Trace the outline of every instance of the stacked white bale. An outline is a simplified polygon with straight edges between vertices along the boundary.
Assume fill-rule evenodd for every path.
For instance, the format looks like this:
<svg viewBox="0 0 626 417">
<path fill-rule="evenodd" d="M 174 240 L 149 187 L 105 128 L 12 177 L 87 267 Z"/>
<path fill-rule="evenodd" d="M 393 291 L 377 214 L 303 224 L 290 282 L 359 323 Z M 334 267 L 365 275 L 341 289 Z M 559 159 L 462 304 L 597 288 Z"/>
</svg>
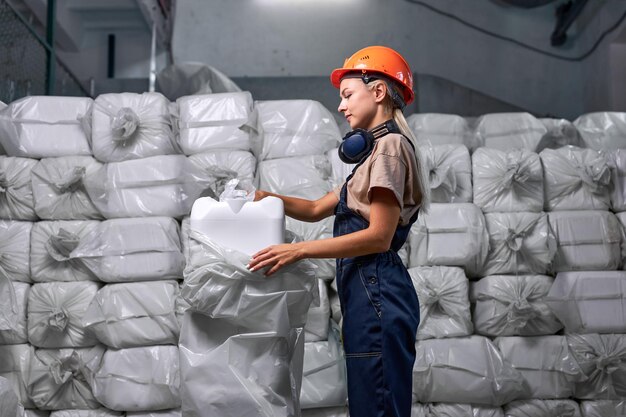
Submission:
<svg viewBox="0 0 626 417">
<path fill-rule="evenodd" d="M 567 146 L 559 149 L 544 149 L 540 155 L 544 170 L 545 207 L 547 211 L 570 210 L 607 210 L 610 204 L 611 173 L 608 158 L 604 152 Z"/>
<path fill-rule="evenodd" d="M 544 202 L 543 168 L 538 154 L 523 149 L 503 151 L 497 149 L 479 148 L 472 155 L 473 193 L 473 202 L 485 212 L 510 212 L 523 211 L 538 212 L 543 210 Z"/>
<path fill-rule="evenodd" d="M 468 297 L 468 281 L 462 269 L 455 267 L 415 267 L 408 270 L 417 293 L 420 306 L 420 321 L 417 333 L 417 340 L 433 338 L 468 336 L 472 334 L 473 329 L 470 312 L 470 307 Z"/>
<path fill-rule="evenodd" d="M 585 400 L 580 402 L 580 406 L 582 414 L 582 417 L 618 417 L 626 414 L 626 400 Z"/>
<path fill-rule="evenodd" d="M 31 362 L 24 376 L 27 381 L 27 394 L 36 408 L 44 410 L 82 409 L 94 409 L 102 407 L 94 397 L 89 382 L 90 372 L 86 365 L 92 351 L 98 347 L 88 348 L 37 349 L 32 356 Z"/>
<path fill-rule="evenodd" d="M 107 408 L 117 411 L 138 411 L 167 410 L 181 407 L 179 388 L 180 379 L 179 362 L 179 348 L 174 345 L 163 345 L 161 346 L 149 346 L 120 349 L 106 349 L 101 346 L 96 347 L 90 352 L 90 356 L 85 362 L 90 373 L 89 380 L 95 399 Z"/>
<path fill-rule="evenodd" d="M 93 154 L 100 162 L 117 162 L 154 156 L 178 153 L 178 149 L 174 137 L 168 100 L 159 93 L 121 93 L 117 94 L 101 94 L 95 100 L 93 109 L 92 128 L 92 142 Z"/>
<path fill-rule="evenodd" d="M 129 412 L 125 413 L 125 417 L 182 417 L 182 412 L 180 408 L 176 409 L 164 410 L 153 411 L 137 412 Z"/>
<path fill-rule="evenodd" d="M 515 369 L 521 373 L 524 383 L 529 389 L 526 396 L 519 396 L 518 399 L 563 399 L 572 397 L 576 383 L 585 380 L 583 373 L 577 362 L 570 354 L 566 337 L 558 335 L 550 335 L 548 336 L 539 336 L 521 337 L 513 336 L 496 338 L 494 342 L 500 351 L 505 360 L 509 362 Z"/>
<path fill-rule="evenodd" d="M 338 154 L 338 148 L 333 148 L 326 152 L 326 156 L 330 162 L 331 166 L 331 175 L 330 180 L 332 188 L 342 185 L 353 170 L 356 166 L 356 164 L 347 164 L 341 160 Z"/>
<path fill-rule="evenodd" d="M 34 348 L 28 344 L 13 344 L 11 345 L 0 345 L 0 377 L 6 378 L 10 383 L 20 402 L 24 408 L 34 408 L 35 405 L 28 391 L 29 375 L 29 371 L 34 358 Z"/>
<path fill-rule="evenodd" d="M 258 128 L 260 145 L 258 170 L 259 188 L 281 194 L 316 200 L 332 190 L 332 167 L 326 153 L 337 146 L 341 136 L 335 120 L 328 110 L 320 103 L 312 100 L 277 100 L 275 101 L 256 101 L 256 109 L 258 116 Z"/>
<path fill-rule="evenodd" d="M 542 138 L 537 147 L 536 152 L 541 152 L 544 148 L 556 149 L 561 147 L 570 145 L 580 147 L 586 147 L 579 132 L 574 124 L 566 119 L 540 118 L 539 121 L 547 128 L 547 133 Z"/>
<path fill-rule="evenodd" d="M 626 211 L 626 149 L 617 149 L 609 153 L 609 163 L 611 170 L 611 178 L 612 184 L 610 197 L 611 209 L 615 212 L 619 212 Z"/>
<path fill-rule="evenodd" d="M 91 156 L 91 148 L 90 144 L 91 134 L 89 127 L 93 102 L 92 98 L 73 97 L 29 96 L 15 101 L 0 111 L 0 144 L 9 156 L 17 156 L 38 159 L 42 158 L 68 156 Z"/>
<path fill-rule="evenodd" d="M 567 333 L 618 333 L 622 334 L 626 333 L 626 271 L 583 271 L 579 272 L 559 272 L 546 298 L 545 302 L 563 324 Z"/>
<path fill-rule="evenodd" d="M 408 239 L 409 245 L 409 266 L 459 266 L 464 268 L 468 277 L 476 277 L 480 273 L 488 253 L 488 235 L 483 214 L 478 207 L 470 203 L 458 203 L 442 204 L 434 203 L 427 214 L 419 216 L 416 222 L 411 228 Z"/>
<path fill-rule="evenodd" d="M 16 393 L 14 392 L 12 383 L 5 378 L 0 377 L 0 409 L 6 417 L 11 417 L 15 416 L 19 417 L 23 416 L 24 410 L 20 403 Z"/>
<path fill-rule="evenodd" d="M 328 340 L 305 343 L 304 352 L 304 362 L 302 384 L 300 396 L 300 405 L 302 409 L 346 406 L 347 402 L 347 374 L 343 349 L 340 340 L 340 329 L 334 326 L 331 332 L 327 337 Z"/>
<path fill-rule="evenodd" d="M 28 328 L 27 315 L 28 299 L 31 286 L 27 283 L 16 281 L 11 281 L 9 277 L 0 273 L 0 345 L 19 344 L 23 344 L 28 342 Z"/>
<path fill-rule="evenodd" d="M 255 178 L 257 160 L 250 151 L 221 149 L 223 150 L 208 151 L 192 155 L 188 159 L 192 167 L 191 175 L 203 191 L 201 196 L 209 196 L 217 200 L 224 190 L 227 183 L 233 179 L 237 179 L 242 183 L 254 184 Z"/>
<path fill-rule="evenodd" d="M 95 220 L 61 220 L 57 221 L 42 221 L 34 223 L 31 231 L 30 254 L 30 265 L 31 277 L 34 282 L 63 281 L 98 281 L 97 277 L 85 264 L 81 259 L 71 257 L 72 251 L 79 245 L 81 240 L 97 228 L 100 222 Z"/>
<path fill-rule="evenodd" d="M 555 417 L 561 416 L 574 417 L 582 417 L 580 407 L 576 401 L 568 399 L 530 399 L 526 400 L 516 400 L 504 406 L 504 417 Z"/>
<path fill-rule="evenodd" d="M 181 97 L 176 100 L 179 120 L 178 126 L 179 132 L 178 142 L 182 151 L 187 155 L 191 155 L 219 149 L 228 149 L 246 151 L 251 150 L 251 141 L 249 129 L 246 128 L 253 111 L 253 99 L 248 91 L 239 92 L 195 95 Z"/>
<path fill-rule="evenodd" d="M 596 400 L 623 400 L 626 395 L 626 334 L 567 334 L 567 341 L 570 353 L 577 362 L 586 378 L 580 382 L 576 383 L 573 396 L 577 399 Z"/>
<path fill-rule="evenodd" d="M 474 335 L 462 338 L 421 340 L 416 343 L 416 359 L 413 371 L 413 402 L 443 402 L 468 403 L 493 406 L 500 406 L 515 399 L 527 397 L 529 388 L 524 385 L 522 375 L 507 362 L 497 348 L 488 338 Z"/>
<path fill-rule="evenodd" d="M 0 256 L 0 275 L 6 275 L 13 281 L 31 283 L 30 264 L 29 256 L 30 250 L 32 222 L 22 221 L 0 220 L 0 252 L 3 256 Z"/>
<path fill-rule="evenodd" d="M 474 132 L 475 137 L 474 141 L 484 147 L 497 149 L 505 151 L 516 149 L 524 149 L 533 152 L 535 152 L 542 138 L 547 132 L 546 127 L 537 119 L 529 113 L 502 113 L 488 114 L 481 116 L 476 120 L 476 124 Z"/>
<path fill-rule="evenodd" d="M 501 407 L 496 407 L 480 405 L 468 404 L 441 403 L 431 404 L 426 404 L 414 403 L 412 406 L 411 417 L 489 417 L 504 417 L 503 411 Z"/>
<path fill-rule="evenodd" d="M 330 407 L 310 409 L 303 409 L 301 412 L 301 417 L 348 417 L 348 406 L 344 407 Z"/>
<path fill-rule="evenodd" d="M 545 275 L 523 275 L 517 276 L 495 275 L 482 278 L 470 285 L 470 300 L 472 304 L 472 317 L 476 333 L 487 336 L 534 336 L 556 334 L 563 326 L 547 305 L 546 298 L 553 284 L 553 278 Z"/>
<path fill-rule="evenodd" d="M 407 122 L 411 130 L 415 136 L 419 144 L 443 145 L 445 144 L 464 145 L 471 150 L 476 148 L 477 144 L 473 142 L 474 138 L 470 127 L 466 119 L 460 116 L 451 114 L 427 113 L 421 114 L 412 114 L 407 117 Z"/>
<path fill-rule="evenodd" d="M 86 409 L 88 410 L 74 409 L 53 411 L 50 413 L 50 417 L 123 417 L 123 413 L 110 410 L 103 408 L 99 408 L 97 409 Z"/>
<path fill-rule="evenodd" d="M 76 348 L 93 346 L 97 344 L 96 338 L 85 327 L 82 322 L 85 312 L 101 285 L 94 282 L 85 281 L 81 282 L 50 282 L 33 284 L 28 299 L 28 339 L 31 344 L 39 348 Z"/>
<path fill-rule="evenodd" d="M 91 175 L 87 176 L 85 180 L 86 189 L 93 203 L 106 218 L 158 216 L 179 217 L 189 214 L 192 204 L 202 191 L 191 174 L 193 169 L 187 158 L 183 155 L 158 155 L 139 159 L 106 163 Z"/>
<path fill-rule="evenodd" d="M 485 220 L 489 237 L 489 249 L 487 258 L 482 271 L 483 276 L 502 274 L 543 274 L 547 273 L 556 250 L 556 242 L 548 223 L 548 216 L 544 213 L 518 212 L 514 213 L 485 213 Z"/>
<path fill-rule="evenodd" d="M 621 266 L 622 264 L 622 269 L 626 269 L 626 212 L 621 212 L 615 214 L 621 226 L 622 236 L 622 254 L 621 252 L 622 261 Z"/>
<path fill-rule="evenodd" d="M 584 142 L 587 147 L 597 150 L 614 150 L 622 148 L 626 148 L 626 113 L 620 112 L 596 112 L 582 115 L 576 119 L 573 123 L 580 133 Z"/>
<path fill-rule="evenodd" d="M 472 173 L 470 156 L 467 148 L 463 145 L 425 145 L 419 146 L 419 150 L 422 157 L 422 161 L 429 175 L 432 202 L 437 203 L 466 203 L 472 201 L 472 182 L 471 177 Z"/>
<path fill-rule="evenodd" d="M 272 279 L 268 279 L 259 272 L 251 272 L 246 267 L 250 255 L 221 246 L 195 231 L 191 231 L 186 253 L 190 262 L 186 266 L 181 294 L 189 304 L 189 310 L 185 313 L 179 341 L 180 352 L 182 412 L 190 416 L 237 415 L 298 415 L 304 348 L 304 326 L 312 297 L 311 292 L 316 284 L 313 264 L 300 262 L 275 274 Z"/>
<path fill-rule="evenodd" d="M 5 219 L 34 221 L 37 220 L 31 182 L 31 173 L 33 169 L 37 164 L 36 160 L 27 158 L 0 156 L 0 218 Z"/>
<path fill-rule="evenodd" d="M 548 213 L 549 223 L 557 242 L 557 250 L 551 268 L 552 272 L 572 271 L 617 270 L 621 262 L 621 226 L 615 215 L 607 211 L 592 210 L 588 211 L 564 211 Z"/>
</svg>

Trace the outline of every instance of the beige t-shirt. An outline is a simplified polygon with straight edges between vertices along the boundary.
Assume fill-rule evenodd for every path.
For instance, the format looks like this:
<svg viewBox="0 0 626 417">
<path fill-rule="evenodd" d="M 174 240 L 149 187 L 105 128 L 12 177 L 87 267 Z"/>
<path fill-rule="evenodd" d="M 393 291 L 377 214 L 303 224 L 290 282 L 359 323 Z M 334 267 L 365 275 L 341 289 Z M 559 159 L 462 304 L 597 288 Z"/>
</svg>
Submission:
<svg viewBox="0 0 626 417">
<path fill-rule="evenodd" d="M 347 186 L 347 206 L 369 222 L 371 190 L 374 186 L 390 189 L 395 195 L 401 209 L 400 220 L 400 225 L 406 225 L 418 209 L 421 198 L 418 176 L 418 167 L 414 151 L 407 139 L 400 134 L 390 133 L 376 140 L 373 151 L 356 171 Z M 332 190 L 339 200 L 342 185 Z"/>
</svg>

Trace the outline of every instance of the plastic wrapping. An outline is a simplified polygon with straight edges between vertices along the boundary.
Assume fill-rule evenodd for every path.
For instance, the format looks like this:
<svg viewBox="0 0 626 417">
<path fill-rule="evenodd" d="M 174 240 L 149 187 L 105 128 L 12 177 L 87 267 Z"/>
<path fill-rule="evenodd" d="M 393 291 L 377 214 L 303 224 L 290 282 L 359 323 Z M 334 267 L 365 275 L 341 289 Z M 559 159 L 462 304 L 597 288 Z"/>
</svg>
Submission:
<svg viewBox="0 0 626 417">
<path fill-rule="evenodd" d="M 83 315 L 82 322 L 86 329 L 95 335 L 98 340 L 108 346 L 119 349 L 133 347 L 167 344 L 177 345 L 180 329 L 175 310 L 179 287 L 177 281 L 160 281 L 158 282 L 144 282 L 113 284 L 107 285 L 98 291 Z"/>
<path fill-rule="evenodd" d="M 170 65 L 166 67 L 158 73 L 156 78 L 157 84 L 157 88 L 169 99 L 173 101 L 182 96 L 195 94 L 212 93 L 235 92 L 241 90 L 230 78 L 215 68 L 204 63 L 198 62 L 185 61 Z"/>
<path fill-rule="evenodd" d="M 142 158 L 158 155 L 165 155 L 178 153 L 172 129 L 169 108 L 169 101 L 159 93 L 151 93 L 147 92 L 142 94 L 130 93 L 102 94 L 96 98 L 93 111 L 92 147 L 94 156 L 102 162 L 116 162 Z"/>
<path fill-rule="evenodd" d="M 614 270 L 619 267 L 621 260 L 620 246 L 621 240 L 620 224 L 615 215 L 606 211 L 566 211 L 548 213 L 549 222 L 557 241 L 557 250 L 551 268 L 552 272 L 587 270 Z"/>
<path fill-rule="evenodd" d="M 91 155 L 90 139 L 91 135 L 89 123 L 93 101 L 91 98 L 77 97 L 41 96 L 29 96 L 12 102 L 5 108 L 0 110 L 0 144 L 5 150 L 7 155 L 34 158 L 41 158 L 77 155 Z"/>
<path fill-rule="evenodd" d="M 413 400 L 421 402 L 443 402 L 450 401 L 450 393 L 454 393 L 454 402 L 497 406 L 528 395 L 528 388 L 524 385 L 522 375 L 509 364 L 490 340 L 481 336 L 468 336 L 470 337 L 443 339 L 433 339 L 418 341 L 416 345 L 416 359 L 413 371 Z"/>
<path fill-rule="evenodd" d="M 10 280 L 9 277 L 0 274 L 0 344 L 20 344 L 27 343 L 28 339 L 27 307 L 30 288 L 30 284 Z"/>
<path fill-rule="evenodd" d="M 309 409 L 305 409 L 301 411 L 301 417 L 348 417 L 348 410 L 347 406 L 343 407 L 330 407 Z"/>
<path fill-rule="evenodd" d="M 195 169 L 190 172 L 196 182 L 200 185 L 203 191 L 202 196 L 208 196 L 217 199 L 224 190 L 226 183 L 232 179 L 236 179 L 253 183 L 255 177 L 257 161 L 253 154 L 247 151 L 229 150 L 217 150 L 212 152 L 206 152 L 193 155 L 189 157 L 189 161 Z"/>
<path fill-rule="evenodd" d="M 529 113 L 520 112 L 518 113 L 500 113 L 486 114 L 479 117 L 476 121 L 475 134 L 475 141 L 481 146 L 498 149 L 504 151 L 516 149 L 525 149 L 532 152 L 536 150 L 542 138 L 547 132 L 546 127 L 537 119 Z"/>
<path fill-rule="evenodd" d="M 412 114 L 407 117 L 407 122 L 409 127 L 416 137 L 419 144 L 425 143 L 435 145 L 451 144 L 460 145 L 464 145 L 471 149 L 475 148 L 477 144 L 473 142 L 473 138 L 472 131 L 466 119 L 460 116 L 451 114 L 425 113 L 420 114 Z"/>
<path fill-rule="evenodd" d="M 626 149 L 617 149 L 608 154 L 610 169 L 611 167 L 611 178 L 612 184 L 610 197 L 611 205 L 611 209 L 615 212 L 619 212 L 626 211 Z"/>
<path fill-rule="evenodd" d="M 331 165 L 331 174 L 330 181 L 332 185 L 332 188 L 342 185 L 353 170 L 356 166 L 356 164 L 348 164 L 342 161 L 339 157 L 338 152 L 338 148 L 333 148 L 325 153 L 325 155 L 329 161 Z"/>
<path fill-rule="evenodd" d="M 30 265 L 31 277 L 34 282 L 65 281 L 83 281 L 87 280 L 96 281 L 97 277 L 86 266 L 80 258 L 71 258 L 71 253 L 79 244 L 81 239 L 97 228 L 100 222 L 95 220 L 88 220 L 66 221 L 42 221 L 33 223 L 31 234 L 30 255 Z"/>
<path fill-rule="evenodd" d="M 52 283 L 39 283 L 32 286 L 28 301 L 28 339 L 31 344 L 38 347 L 45 348 L 86 347 L 97 345 L 97 341 L 93 334 L 84 328 L 82 319 L 91 301 L 100 287 L 99 283 L 91 282 L 56 282 Z"/>
<path fill-rule="evenodd" d="M 545 299 L 553 283 L 553 277 L 540 275 L 516 276 L 496 275 L 483 278 L 470 285 L 470 300 L 473 305 L 472 316 L 476 333 L 488 336 L 534 336 L 554 334 L 563 327 L 546 303 Z"/>
<path fill-rule="evenodd" d="M 213 94 L 205 94 L 181 97 L 176 100 L 179 116 L 179 143 L 182 150 L 185 154 L 190 155 L 217 149 L 227 149 L 249 151 L 251 148 L 249 132 L 240 128 L 248 122 L 253 109 L 253 101 L 252 96 L 248 91 L 240 92 Z"/>
<path fill-rule="evenodd" d="M 341 136 L 337 123 L 331 113 L 319 102 L 312 100 L 268 100 L 255 102 L 255 108 L 258 113 L 258 128 L 262 136 L 262 149 L 259 156 L 259 160 L 310 155 L 322 155 L 327 151 L 338 146 Z"/>
<path fill-rule="evenodd" d="M 215 319 L 199 313 L 187 312 L 184 317 L 180 340 L 182 413 L 187 417 L 240 416 L 252 415 L 265 417 L 282 416 L 297 416 L 299 409 L 299 397 L 304 347 L 303 333 L 297 328 L 287 329 L 261 323 L 253 329 L 236 328 L 228 319 Z"/>
<path fill-rule="evenodd" d="M 432 202 L 437 203 L 464 203 L 472 201 L 472 169 L 468 149 L 463 145 L 449 145 L 440 145 L 420 146 L 419 148 L 426 170 L 429 174 L 429 178 Z"/>
<path fill-rule="evenodd" d="M 345 406 L 347 402 L 347 374 L 343 349 L 340 340 L 340 329 L 334 326 L 328 335 L 328 341 L 320 341 L 305 343 L 302 387 L 300 397 L 300 404 L 302 409 L 312 408 Z"/>
<path fill-rule="evenodd" d="M 472 154 L 472 169 L 474 186 L 473 191 L 473 202 L 485 212 L 507 212 L 524 211 L 539 212 L 543 210 L 544 202 L 543 168 L 538 154 L 525 150 L 512 150 L 507 152 L 495 149 L 479 148 Z"/>
<path fill-rule="evenodd" d="M 311 156 L 302 156 L 261 161 L 258 166 L 259 186 L 260 189 L 280 194 L 314 200 L 322 197 L 331 191 L 331 168 L 330 163 L 324 155 L 313 155 Z"/>
<path fill-rule="evenodd" d="M 504 417 L 503 411 L 501 407 L 496 407 L 466 404 L 442 403 L 435 404 L 413 404 L 413 408 L 411 417 Z"/>
<path fill-rule="evenodd" d="M 529 387 L 530 391 L 527 395 L 516 397 L 520 399 L 551 399 L 568 398 L 573 394 L 575 382 L 586 380 L 577 362 L 570 354 L 565 336 L 554 336 L 515 337 L 498 337 L 494 341 L 505 360 L 521 373 L 525 384 Z"/>
<path fill-rule="evenodd" d="M 93 158 L 84 156 L 68 156 L 66 157 L 42 159 L 33 169 L 31 179 L 34 202 L 34 210 L 41 219 L 65 219 L 69 220 L 88 219 L 101 219 L 102 215 L 91 200 L 85 188 L 85 178 L 101 169 L 102 165 Z"/>
<path fill-rule="evenodd" d="M 195 182 L 191 174 L 193 169 L 185 155 L 164 155 L 135 160 L 106 164 L 92 175 L 87 176 L 85 182 L 88 193 L 96 207 L 108 218 L 158 216 L 181 217 L 189 213 L 193 203 L 202 191 L 201 186 Z"/>
<path fill-rule="evenodd" d="M 28 394 L 37 408 L 45 410 L 84 409 L 96 409 L 102 407 L 94 397 L 88 382 L 89 371 L 86 365 L 86 361 L 92 349 L 99 349 L 95 348 L 69 349 L 37 349 L 32 358 L 31 366 L 25 376 L 28 382 Z"/>
<path fill-rule="evenodd" d="M 317 283 L 317 290 L 312 291 L 313 298 L 308 311 L 307 316 L 306 323 L 304 327 L 305 338 L 305 342 L 313 342 L 326 340 L 328 339 L 330 315 L 330 305 L 326 283 L 326 282 L 318 278 Z"/>
<path fill-rule="evenodd" d="M 555 149 L 569 145 L 580 147 L 585 147 L 585 145 L 580 134 L 573 123 L 565 119 L 541 118 L 538 120 L 547 128 L 547 133 L 542 138 L 540 142 L 537 146 L 536 152 L 540 152 L 546 148 Z"/>
<path fill-rule="evenodd" d="M 18 220 L 37 220 L 37 216 L 34 209 L 34 202 L 31 181 L 31 172 L 38 162 L 32 159 L 15 157 L 0 156 L 0 218 Z"/>
<path fill-rule="evenodd" d="M 160 346 L 138 347 L 117 350 L 97 348 L 92 351 L 86 365 L 89 370 L 89 381 L 95 398 L 104 406 L 114 411 L 139 411 L 162 410 L 176 408 L 181 405 L 179 389 L 180 382 L 179 359 L 179 348 L 175 346 Z"/>
<path fill-rule="evenodd" d="M 545 302 L 563 324 L 567 333 L 626 333 L 626 271 L 592 271 L 588 272 L 560 272 L 546 297 Z"/>
<path fill-rule="evenodd" d="M 182 412 L 180 408 L 176 409 L 165 410 L 153 411 L 149 411 L 129 412 L 125 413 L 125 417 L 182 417 Z"/>
<path fill-rule="evenodd" d="M 473 329 L 470 313 L 470 307 L 468 299 L 468 286 L 467 279 L 462 269 L 453 267 L 416 267 L 408 270 L 417 293 L 420 306 L 420 321 L 417 333 L 417 340 L 433 338 L 467 336 L 473 333 Z"/>
<path fill-rule="evenodd" d="M 486 213 L 485 218 L 489 239 L 489 252 L 482 272 L 483 276 L 499 274 L 542 274 L 547 273 L 556 250 L 556 241 L 549 226 L 547 214 L 543 213 L 520 213 Z"/>
<path fill-rule="evenodd" d="M 302 238 L 303 241 L 319 240 L 333 237 L 334 216 L 330 216 L 317 222 L 306 222 L 297 220 L 290 217 L 286 217 L 286 229 L 291 231 Z M 316 276 L 321 279 L 328 282 L 334 280 L 336 272 L 336 261 L 332 258 L 316 258 L 308 260 L 312 263 L 317 266 L 316 272 Z"/>
<path fill-rule="evenodd" d="M 587 379 L 576 384 L 573 397 L 579 399 L 597 399 L 616 400 L 626 398 L 626 335 L 620 334 L 609 334 L 605 335 L 591 334 L 582 335 L 576 334 L 567 334 L 567 340 L 570 352 L 579 365 Z"/>
<path fill-rule="evenodd" d="M 13 281 L 17 281 L 29 283 L 32 282 L 30 272 L 30 238 L 33 222 L 22 221 L 0 220 L 0 255 L 0 274 L 11 279 Z"/>
<path fill-rule="evenodd" d="M 599 400 L 593 401 L 588 400 L 584 401 L 580 401 L 580 406 L 582 414 L 582 417 L 617 417 L 626 415 L 626 400 Z"/>
<path fill-rule="evenodd" d="M 567 399 L 530 399 L 526 400 L 520 400 L 514 401 L 504 406 L 504 417 L 581 417 L 580 407 L 576 401 Z"/>
<path fill-rule="evenodd" d="M 587 147 L 597 150 L 615 150 L 621 148 L 626 148 L 626 113 L 622 112 L 597 112 L 580 115 L 573 123 L 580 133 L 584 142 Z"/>
<path fill-rule="evenodd" d="M 3 417 L 20 417 L 23 409 L 15 392 L 14 392 L 12 383 L 5 378 L 0 377 L 0 415 Z"/>
<path fill-rule="evenodd" d="M 608 158 L 603 152 L 567 146 L 556 150 L 544 149 L 540 154 L 544 170 L 545 207 L 547 211 L 564 210 L 607 210 L 610 205 L 611 172 Z"/>
<path fill-rule="evenodd" d="M 124 417 L 124 414 L 116 411 L 108 410 L 105 408 L 100 408 L 98 409 L 84 409 L 62 410 L 54 411 L 50 413 L 50 417 Z"/>
<path fill-rule="evenodd" d="M 483 214 L 478 207 L 470 203 L 442 204 L 433 203 L 428 213 L 419 217 L 411 229 L 408 237 L 410 254 L 409 261 L 409 267 L 424 266 L 460 266 L 464 268 L 467 275 L 471 277 L 476 277 L 481 270 L 488 253 L 488 235 Z"/>
<path fill-rule="evenodd" d="M 50 411 L 41 410 L 35 409 L 25 409 L 22 416 L 21 414 L 19 417 L 49 417 L 51 413 Z"/>
<path fill-rule="evenodd" d="M 81 239 L 79 244 L 70 254 L 70 258 L 81 260 L 92 273 L 105 282 L 151 281 L 156 280 L 181 279 L 184 266 L 184 258 L 181 252 L 180 233 L 178 224 L 174 219 L 167 217 L 112 219 L 101 222 L 88 234 Z"/>
<path fill-rule="evenodd" d="M 21 404 L 27 408 L 31 408 L 35 406 L 29 395 L 27 390 L 28 374 L 34 355 L 34 350 L 32 346 L 28 344 L 19 344 L 15 345 L 0 345 L 0 377 L 6 378 L 11 384 Z"/>
</svg>

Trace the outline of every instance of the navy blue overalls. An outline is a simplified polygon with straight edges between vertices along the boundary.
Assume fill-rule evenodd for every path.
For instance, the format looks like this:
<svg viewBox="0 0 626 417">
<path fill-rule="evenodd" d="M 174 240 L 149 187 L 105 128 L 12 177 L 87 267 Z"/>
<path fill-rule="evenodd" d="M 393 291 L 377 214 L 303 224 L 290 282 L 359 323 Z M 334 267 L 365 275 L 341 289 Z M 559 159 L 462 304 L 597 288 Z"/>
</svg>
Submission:
<svg viewBox="0 0 626 417">
<path fill-rule="evenodd" d="M 350 417 L 410 417 L 412 398 L 412 371 L 415 358 L 415 345 L 417 328 L 419 323 L 419 302 L 410 277 L 397 253 L 406 240 L 411 226 L 417 219 L 416 212 L 407 225 L 397 226 L 389 252 L 349 258 L 337 259 L 336 281 L 343 319 L 343 344 L 346 357 L 348 384 L 349 411 Z M 339 202 L 335 209 L 334 237 L 368 228 L 368 221 L 347 207 L 347 183 L 361 165 L 357 165 L 347 179 L 341 190 Z"/>
</svg>

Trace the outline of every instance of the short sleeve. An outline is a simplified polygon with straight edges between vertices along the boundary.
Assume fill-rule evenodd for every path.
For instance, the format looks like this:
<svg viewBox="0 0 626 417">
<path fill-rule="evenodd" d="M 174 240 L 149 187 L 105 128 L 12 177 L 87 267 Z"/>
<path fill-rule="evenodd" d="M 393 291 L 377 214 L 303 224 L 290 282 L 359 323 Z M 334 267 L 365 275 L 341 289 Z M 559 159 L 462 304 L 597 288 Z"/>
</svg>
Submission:
<svg viewBox="0 0 626 417">
<path fill-rule="evenodd" d="M 340 200 L 340 198 L 341 190 L 345 182 L 340 185 L 334 188 L 332 191 L 338 200 Z"/>
<path fill-rule="evenodd" d="M 380 153 L 372 163 L 370 171 L 370 181 L 368 191 L 368 199 L 371 203 L 371 189 L 374 187 L 379 187 L 391 190 L 395 196 L 401 209 L 403 208 L 404 197 L 407 168 L 400 157 Z"/>
</svg>

